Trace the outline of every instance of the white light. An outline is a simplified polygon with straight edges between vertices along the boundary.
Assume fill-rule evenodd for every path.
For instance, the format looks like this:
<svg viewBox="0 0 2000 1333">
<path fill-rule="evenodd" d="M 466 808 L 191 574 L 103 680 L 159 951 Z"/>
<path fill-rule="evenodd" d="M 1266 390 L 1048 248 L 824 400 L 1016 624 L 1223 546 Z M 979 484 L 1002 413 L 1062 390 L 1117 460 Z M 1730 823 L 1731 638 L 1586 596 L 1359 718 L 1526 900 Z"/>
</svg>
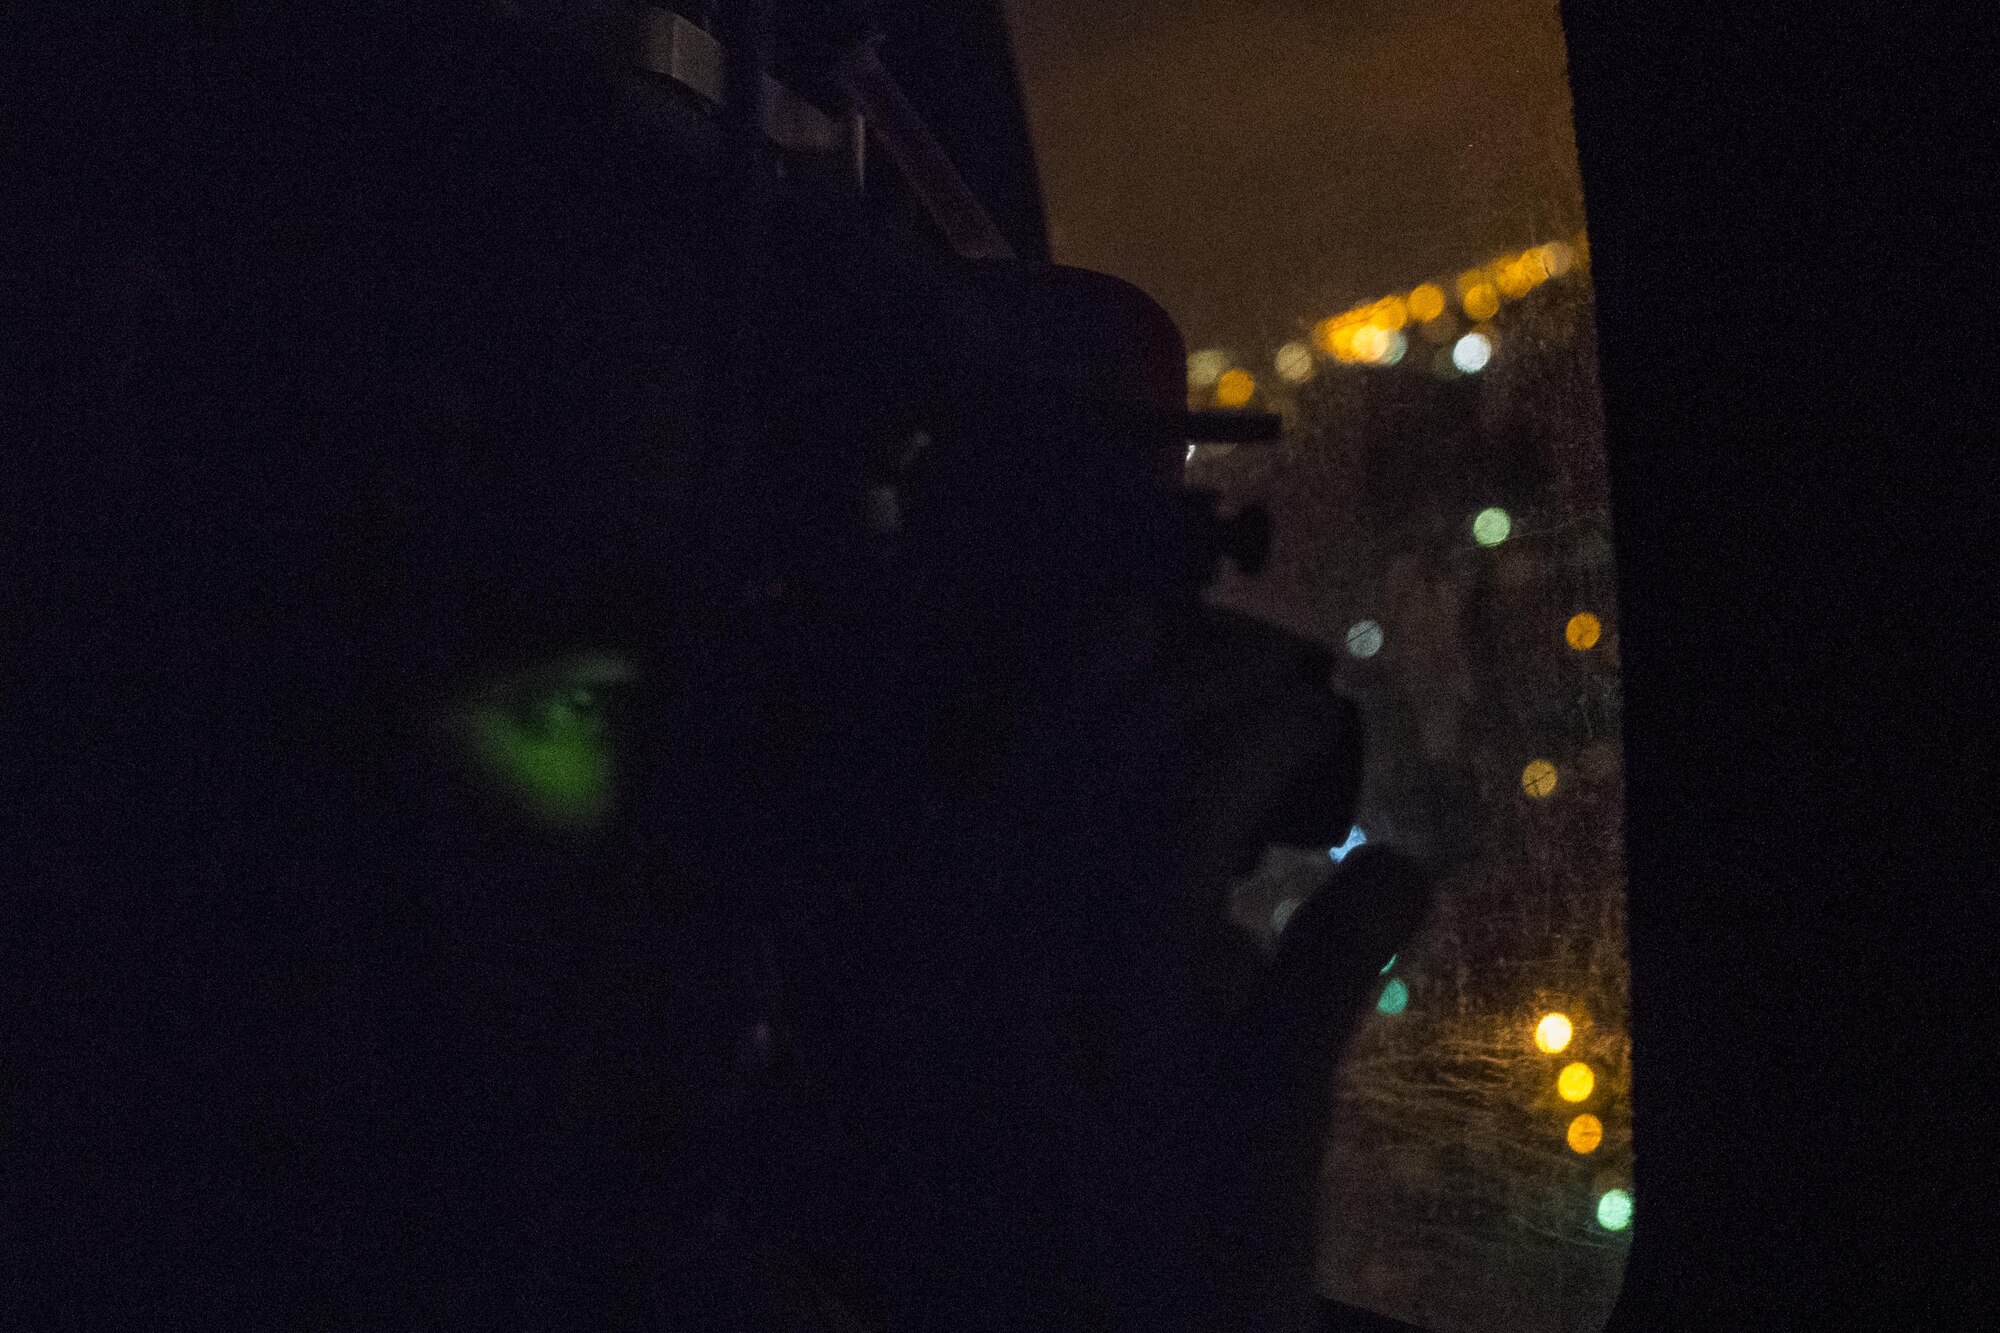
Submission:
<svg viewBox="0 0 2000 1333">
<path fill-rule="evenodd" d="M 1371 658 L 1379 652 L 1383 644 L 1383 631 L 1376 621 L 1364 619 L 1351 626 L 1346 633 L 1346 643 L 1348 650 L 1354 657 L 1364 659 Z"/>
<path fill-rule="evenodd" d="M 1312 378 L 1315 368 L 1312 352 L 1304 342 L 1287 342 L 1277 350 L 1274 359 L 1275 368 L 1282 379 L 1295 384 L 1303 383 Z"/>
<path fill-rule="evenodd" d="M 1468 374 L 1478 372 L 1489 362 L 1492 350 L 1490 341 L 1481 333 L 1473 332 L 1465 335 L 1456 342 L 1452 350 L 1452 361 L 1458 369 Z"/>
<path fill-rule="evenodd" d="M 1403 358 L 1408 348 L 1408 337 L 1403 331 L 1396 331 L 1390 335 L 1386 346 L 1378 359 L 1380 365 L 1395 365 Z"/>
<path fill-rule="evenodd" d="M 1197 446 L 1193 444 L 1188 444 L 1186 455 L 1184 461 L 1192 461 L 1196 452 Z"/>
<path fill-rule="evenodd" d="M 1286 898 L 1279 902 L 1273 910 L 1271 920 L 1274 932 L 1282 932 L 1290 918 L 1299 905 L 1300 900 L 1296 898 Z"/>
<path fill-rule="evenodd" d="M 1230 366 L 1227 352 L 1219 348 L 1208 348 L 1192 353 L 1187 359 L 1188 386 L 1195 389 L 1210 388 Z"/>
<path fill-rule="evenodd" d="M 1329 857 L 1336 862 L 1342 861 L 1348 854 L 1368 841 L 1367 836 L 1360 826 L 1356 825 L 1351 827 L 1346 840 L 1340 845 L 1329 849 Z"/>
</svg>

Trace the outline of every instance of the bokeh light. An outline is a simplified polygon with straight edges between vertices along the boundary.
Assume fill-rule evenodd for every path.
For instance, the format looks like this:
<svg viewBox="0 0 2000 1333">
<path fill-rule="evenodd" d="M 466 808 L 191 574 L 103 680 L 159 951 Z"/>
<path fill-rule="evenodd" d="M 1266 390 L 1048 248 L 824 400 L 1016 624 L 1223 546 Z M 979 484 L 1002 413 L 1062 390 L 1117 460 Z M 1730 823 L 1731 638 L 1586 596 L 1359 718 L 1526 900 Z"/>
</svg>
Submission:
<svg viewBox="0 0 2000 1333">
<path fill-rule="evenodd" d="M 1511 518 L 1503 508 L 1490 507 L 1479 512 L 1473 520 L 1472 529 L 1476 541 L 1482 546 L 1491 547 L 1499 545 L 1507 539 L 1511 532 Z"/>
<path fill-rule="evenodd" d="M 1461 307 L 1469 318 L 1476 320 L 1490 319 L 1498 311 L 1500 304 L 1500 293 L 1492 283 L 1480 283 L 1462 295 Z"/>
<path fill-rule="evenodd" d="M 1602 626 L 1598 618 L 1589 612 L 1582 612 L 1571 617 L 1566 626 L 1565 638 L 1571 648 L 1579 651 L 1588 650 L 1600 641 Z"/>
<path fill-rule="evenodd" d="M 1586 1063 L 1576 1062 L 1565 1066 L 1558 1075 L 1557 1090 L 1560 1097 L 1567 1102 L 1581 1102 L 1590 1096 L 1595 1086 L 1595 1075 Z"/>
<path fill-rule="evenodd" d="M 1573 258 L 1571 248 L 1561 241 L 1547 243 L 1539 248 L 1543 265 L 1550 277 L 1561 277 L 1570 270 Z"/>
<path fill-rule="evenodd" d="M 1383 630 L 1376 621 L 1364 619 L 1351 626 L 1346 633 L 1346 643 L 1349 653 L 1357 658 L 1365 659 L 1374 657 L 1380 650 L 1383 644 Z"/>
<path fill-rule="evenodd" d="M 1188 444 L 1184 462 L 1192 462 L 1196 455 L 1197 446 L 1193 444 Z"/>
<path fill-rule="evenodd" d="M 1392 978 L 1383 988 L 1376 1006 L 1378 1012 L 1388 1015 L 1400 1014 L 1406 1010 L 1409 1000 L 1408 986 L 1399 978 Z"/>
<path fill-rule="evenodd" d="M 1239 368 L 1227 371 L 1220 376 L 1216 383 L 1216 402 L 1225 407 L 1240 407 L 1249 402 L 1255 390 L 1255 380 L 1248 372 Z"/>
<path fill-rule="evenodd" d="M 1558 1053 L 1567 1048 L 1573 1036 L 1573 1025 L 1567 1016 L 1557 1011 L 1544 1016 L 1537 1025 L 1534 1036 L 1535 1046 L 1544 1053 Z"/>
<path fill-rule="evenodd" d="M 1220 348 L 1206 348 L 1190 354 L 1187 359 L 1188 384 L 1191 389 L 1205 389 L 1213 386 L 1228 368 L 1228 354 Z"/>
<path fill-rule="evenodd" d="M 1315 368 L 1311 349 L 1305 343 L 1294 341 L 1282 345 L 1277 351 L 1274 358 L 1275 368 L 1280 377 L 1290 383 L 1297 384 L 1303 383 L 1312 378 Z"/>
<path fill-rule="evenodd" d="M 1342 844 L 1329 849 L 1329 857 L 1336 862 L 1342 861 L 1353 850 L 1367 843 L 1367 835 L 1358 824 L 1350 827 L 1346 840 Z"/>
<path fill-rule="evenodd" d="M 1545 799 L 1555 791 L 1558 781 L 1558 773 L 1554 764 L 1544 759 L 1537 759 L 1526 765 L 1523 771 L 1521 781 L 1523 789 L 1533 799 Z"/>
<path fill-rule="evenodd" d="M 1399 330 L 1388 335 L 1388 343 L 1381 355 L 1376 358 L 1380 365 L 1396 365 L 1403 359 L 1408 347 L 1408 339 L 1406 334 Z"/>
<path fill-rule="evenodd" d="M 1405 298 L 1391 294 L 1375 302 L 1369 309 L 1369 321 L 1378 327 L 1391 332 L 1402 329 L 1409 321 L 1411 313 Z"/>
<path fill-rule="evenodd" d="M 1518 299 L 1526 295 L 1535 284 L 1517 257 L 1511 257 L 1495 266 L 1494 284 L 1500 295 L 1510 299 Z"/>
<path fill-rule="evenodd" d="M 1406 305 L 1409 316 L 1420 323 L 1434 320 L 1445 311 L 1446 297 L 1441 287 L 1432 283 L 1425 283 L 1412 290 L 1406 299 Z"/>
<path fill-rule="evenodd" d="M 1470 332 L 1457 340 L 1452 347 L 1452 361 L 1459 370 L 1468 374 L 1478 372 L 1488 364 L 1492 353 L 1492 342 L 1484 333 Z"/>
<path fill-rule="evenodd" d="M 1282 932 L 1292 915 L 1300 904 L 1300 899 L 1293 897 L 1289 897 L 1282 900 L 1274 907 L 1271 918 L 1273 932 Z"/>
<path fill-rule="evenodd" d="M 1387 975 L 1394 967 L 1400 954 L 1392 954 L 1380 971 L 1380 975 Z"/>
<path fill-rule="evenodd" d="M 1369 322 L 1358 327 L 1352 337 L 1351 346 L 1353 355 L 1360 360 L 1374 362 L 1382 360 L 1387 354 L 1392 342 L 1392 333 Z"/>
<path fill-rule="evenodd" d="M 1570 1122 L 1566 1134 L 1567 1145 L 1578 1154 L 1589 1154 L 1599 1147 L 1603 1138 L 1603 1126 L 1601 1120 L 1594 1115 L 1586 1113 L 1576 1117 Z"/>
<path fill-rule="evenodd" d="M 1613 1189 L 1606 1192 L 1599 1200 L 1596 1212 L 1598 1224 L 1607 1231 L 1623 1231 L 1631 1225 L 1634 1207 L 1631 1193 L 1622 1189 Z"/>
</svg>

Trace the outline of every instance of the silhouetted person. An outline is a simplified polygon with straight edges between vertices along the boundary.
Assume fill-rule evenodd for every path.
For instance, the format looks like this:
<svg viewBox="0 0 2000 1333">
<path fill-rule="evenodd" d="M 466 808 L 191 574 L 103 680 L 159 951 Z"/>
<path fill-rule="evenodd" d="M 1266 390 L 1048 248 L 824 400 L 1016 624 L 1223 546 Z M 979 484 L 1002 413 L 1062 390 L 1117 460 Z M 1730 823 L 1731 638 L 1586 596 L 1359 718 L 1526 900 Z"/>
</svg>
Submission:
<svg viewBox="0 0 2000 1333">
<path fill-rule="evenodd" d="M 30 202 L 3 260 L 38 338 L 14 352 L 7 386 L 23 423 L 7 539 L 18 597 L 8 809 L 5 1325 L 37 1328 L 567 1329 L 893 1327 L 1303 1327 L 1324 1062 L 1424 900 L 1406 866 L 1363 853 L 1295 917 L 1275 973 L 1228 932 L 1222 893 L 1263 808 L 1338 718 L 1283 670 L 1250 691 L 1192 609 L 1016 618 L 946 652 L 987 664 L 959 683 L 915 679 L 908 665 L 964 629 L 914 594 L 857 611 L 755 594 L 706 537 L 739 497 L 689 465 L 721 392 L 717 241 L 698 182 L 627 191 L 638 162 L 609 109 L 443 11 L 200 47 L 74 43 L 11 100 L 7 193 Z"/>
</svg>

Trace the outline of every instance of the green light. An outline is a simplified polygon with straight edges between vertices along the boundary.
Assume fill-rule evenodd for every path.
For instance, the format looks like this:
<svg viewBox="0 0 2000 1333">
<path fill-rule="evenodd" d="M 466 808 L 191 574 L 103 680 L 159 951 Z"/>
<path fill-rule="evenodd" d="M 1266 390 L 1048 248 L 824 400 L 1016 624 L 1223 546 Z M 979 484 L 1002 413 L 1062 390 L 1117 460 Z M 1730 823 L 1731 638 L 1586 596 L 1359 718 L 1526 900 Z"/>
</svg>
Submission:
<svg viewBox="0 0 2000 1333">
<path fill-rule="evenodd" d="M 450 717 L 451 730 L 475 772 L 533 821 L 557 829 L 588 830 L 599 826 L 613 809 L 616 766 L 615 745 L 606 701 L 613 687 L 631 682 L 637 674 L 627 660 L 613 655 L 595 654 L 573 657 L 498 681 L 458 707 Z"/>
<path fill-rule="evenodd" d="M 1596 1213 L 1598 1224 L 1608 1231 L 1622 1231 L 1630 1225 L 1633 1213 L 1633 1199 L 1628 1191 L 1621 1189 L 1611 1189 L 1602 1195 L 1598 1203 Z"/>
<path fill-rule="evenodd" d="M 1376 1005 L 1377 1011 L 1388 1016 L 1403 1013 L 1408 1006 L 1409 994 L 1407 986 L 1399 977 L 1390 980 L 1384 987 Z"/>
<path fill-rule="evenodd" d="M 1380 970 L 1382 975 L 1388 974 L 1395 965 L 1399 955 L 1393 953 L 1391 957 Z"/>
<path fill-rule="evenodd" d="M 1476 541 L 1482 546 L 1491 547 L 1499 545 L 1507 539 L 1511 531 L 1511 518 L 1504 509 L 1493 507 L 1481 511 L 1473 520 L 1473 533 Z"/>
</svg>

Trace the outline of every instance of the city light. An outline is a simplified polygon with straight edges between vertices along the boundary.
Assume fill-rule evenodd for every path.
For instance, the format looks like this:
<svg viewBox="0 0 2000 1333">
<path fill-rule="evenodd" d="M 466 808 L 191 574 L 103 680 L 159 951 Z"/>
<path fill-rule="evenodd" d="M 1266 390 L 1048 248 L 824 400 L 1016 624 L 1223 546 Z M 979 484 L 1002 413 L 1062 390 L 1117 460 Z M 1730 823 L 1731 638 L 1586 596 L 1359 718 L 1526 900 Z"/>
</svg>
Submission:
<svg viewBox="0 0 2000 1333">
<path fill-rule="evenodd" d="M 1214 385 L 1228 367 L 1228 356 L 1221 348 L 1208 348 L 1193 353 L 1187 357 L 1188 383 L 1191 389 L 1206 389 Z"/>
<path fill-rule="evenodd" d="M 1536 799 L 1545 799 L 1553 793 L 1558 783 L 1558 773 L 1554 764 L 1544 759 L 1537 759 L 1526 765 L 1523 771 L 1521 781 L 1524 792 L 1530 797 Z"/>
<path fill-rule="evenodd" d="M 1409 999 L 1408 986 L 1399 978 L 1393 978 L 1384 986 L 1376 1006 L 1377 1011 L 1386 1015 L 1395 1015 L 1406 1011 Z"/>
<path fill-rule="evenodd" d="M 1445 309 L 1446 299 L 1443 290 L 1434 283 L 1425 283 L 1412 290 L 1405 301 L 1410 317 L 1421 323 L 1435 320 Z"/>
<path fill-rule="evenodd" d="M 1388 342 L 1384 351 L 1376 359 L 1379 365 L 1396 365 L 1403 359 L 1408 347 L 1408 339 L 1406 334 L 1399 330 L 1388 335 Z"/>
<path fill-rule="evenodd" d="M 1472 528 L 1473 534 L 1479 545 L 1487 547 L 1497 546 L 1506 540 L 1511 532 L 1511 518 L 1503 508 L 1491 507 L 1479 512 L 1473 519 Z"/>
<path fill-rule="evenodd" d="M 1225 371 L 1216 382 L 1216 402 L 1223 407 L 1241 407 L 1249 402 L 1255 390 L 1255 379 L 1246 371 L 1239 368 Z"/>
<path fill-rule="evenodd" d="M 1402 329 L 1409 320 L 1411 312 L 1405 299 L 1394 294 L 1380 299 L 1370 307 L 1369 321 L 1376 326 L 1390 332 Z"/>
<path fill-rule="evenodd" d="M 1274 357 L 1275 368 L 1280 377 L 1292 384 L 1303 383 L 1312 378 L 1315 368 L 1311 350 L 1304 342 L 1287 342 L 1280 347 Z"/>
<path fill-rule="evenodd" d="M 1569 1045 L 1573 1034 L 1572 1021 L 1563 1013 L 1551 1013 L 1544 1016 L 1537 1025 L 1534 1038 L 1535 1044 L 1541 1052 L 1553 1054 L 1561 1052 Z"/>
<path fill-rule="evenodd" d="M 1568 1127 L 1566 1134 L 1567 1145 L 1577 1154 L 1586 1155 L 1594 1151 L 1600 1146 L 1603 1136 L 1602 1122 L 1594 1115 L 1586 1113 L 1575 1117 Z"/>
<path fill-rule="evenodd" d="M 1452 362 L 1459 370 L 1469 374 L 1478 372 L 1488 364 L 1492 354 L 1491 340 L 1481 332 L 1470 332 L 1458 339 L 1452 347 Z"/>
<path fill-rule="evenodd" d="M 1622 1231 L 1631 1225 L 1633 1210 L 1633 1198 L 1627 1190 L 1613 1189 L 1606 1192 L 1599 1200 L 1596 1212 L 1599 1225 L 1609 1231 Z"/>
<path fill-rule="evenodd" d="M 1356 825 L 1351 827 L 1346 839 L 1342 844 L 1329 849 L 1329 857 L 1336 862 L 1340 862 L 1353 850 L 1367 843 L 1367 836 L 1360 826 Z"/>
<path fill-rule="evenodd" d="M 1364 619 L 1351 626 L 1346 633 L 1346 646 L 1352 656 L 1362 659 L 1372 658 L 1378 653 L 1383 645 L 1384 638 L 1381 626 L 1373 620 Z"/>
<path fill-rule="evenodd" d="M 1562 1100 L 1574 1103 L 1583 1101 L 1590 1096 L 1595 1086 L 1595 1075 L 1587 1064 L 1577 1061 L 1566 1066 L 1558 1074 L 1557 1091 Z"/>
<path fill-rule="evenodd" d="M 1565 633 L 1566 641 L 1571 648 L 1580 651 L 1587 650 L 1596 645 L 1601 635 L 1601 623 L 1597 617 L 1587 611 L 1575 615 L 1567 622 Z"/>
</svg>

